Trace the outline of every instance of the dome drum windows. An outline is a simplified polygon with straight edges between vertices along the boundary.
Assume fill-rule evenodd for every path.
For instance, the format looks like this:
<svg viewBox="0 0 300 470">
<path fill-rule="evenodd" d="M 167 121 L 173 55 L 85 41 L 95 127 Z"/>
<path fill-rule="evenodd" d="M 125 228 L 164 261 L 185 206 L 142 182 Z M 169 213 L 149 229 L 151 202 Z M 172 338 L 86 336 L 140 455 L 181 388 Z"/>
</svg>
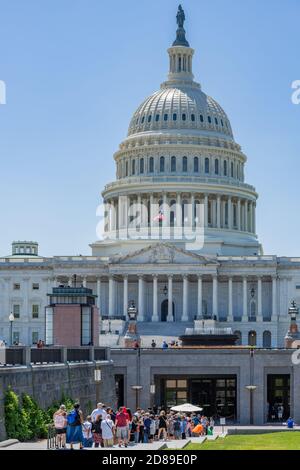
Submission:
<svg viewBox="0 0 300 470">
<path fill-rule="evenodd" d="M 199 172 L 199 159 L 198 157 L 194 157 L 194 172 L 197 173 Z"/>
<path fill-rule="evenodd" d="M 144 174 L 144 158 L 141 158 L 139 164 L 140 162 L 140 168 L 139 170 L 140 174 Z"/>
<path fill-rule="evenodd" d="M 171 158 L 171 172 L 176 172 L 176 158 L 177 157 L 173 156 Z"/>
<path fill-rule="evenodd" d="M 135 175 L 135 159 L 133 159 L 131 163 L 131 174 L 134 175 Z"/>
<path fill-rule="evenodd" d="M 149 173 L 153 173 L 154 171 L 154 158 L 152 157 L 150 157 L 149 162 Z"/>
<path fill-rule="evenodd" d="M 156 114 L 155 119 L 156 122 L 158 122 L 160 118 L 160 115 L 158 114 Z"/>
<path fill-rule="evenodd" d="M 186 121 L 186 115 L 184 112 L 182 115 L 182 121 Z"/>
<path fill-rule="evenodd" d="M 151 122 L 152 116 L 153 115 L 149 115 L 147 120 L 149 124 Z"/>
<path fill-rule="evenodd" d="M 209 174 L 210 172 L 210 164 L 209 159 L 207 156 L 205 159 L 205 174 Z"/>
<path fill-rule="evenodd" d="M 191 114 L 191 121 L 194 122 L 195 122 L 195 114 Z"/>
<path fill-rule="evenodd" d="M 162 155 L 160 158 L 160 172 L 164 172 L 165 170 L 165 159 Z"/>
<path fill-rule="evenodd" d="M 224 160 L 223 165 L 223 172 L 224 176 L 227 176 L 227 162 L 228 161 Z"/>
<path fill-rule="evenodd" d="M 212 120 L 210 116 L 207 116 L 208 123 L 211 124 L 212 122 Z"/>
<path fill-rule="evenodd" d="M 202 114 L 200 114 L 200 122 L 203 123 L 204 122 L 204 118 Z"/>
<path fill-rule="evenodd" d="M 168 121 L 168 114 L 164 114 L 164 121 Z"/>
<path fill-rule="evenodd" d="M 218 175 L 219 173 L 219 160 L 217 159 L 215 159 L 215 174 Z"/>
<path fill-rule="evenodd" d="M 173 113 L 173 121 L 176 121 L 177 119 L 177 114 L 175 113 Z"/>
<path fill-rule="evenodd" d="M 185 155 L 182 159 L 182 170 L 183 172 L 187 172 L 188 170 L 188 163 L 187 158 Z"/>
</svg>

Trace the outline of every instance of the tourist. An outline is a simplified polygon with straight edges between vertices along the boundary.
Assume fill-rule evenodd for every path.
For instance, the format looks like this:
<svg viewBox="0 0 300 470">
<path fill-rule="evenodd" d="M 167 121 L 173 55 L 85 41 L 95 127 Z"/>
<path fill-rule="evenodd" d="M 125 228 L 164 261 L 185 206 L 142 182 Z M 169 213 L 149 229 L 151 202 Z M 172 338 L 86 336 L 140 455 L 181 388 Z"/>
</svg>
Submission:
<svg viewBox="0 0 300 470">
<path fill-rule="evenodd" d="M 137 444 L 139 441 L 139 422 L 138 424 L 139 418 L 135 415 L 134 414 L 131 424 L 131 433 L 133 442 L 134 442 Z"/>
<path fill-rule="evenodd" d="M 161 436 L 162 433 L 163 435 L 163 439 L 166 440 L 167 438 L 167 422 L 165 414 L 165 411 L 161 411 L 159 417 L 159 427 L 158 436 L 158 440 L 160 440 Z"/>
<path fill-rule="evenodd" d="M 91 416 L 87 416 L 86 420 L 84 421 L 82 425 L 83 439 L 83 446 L 86 448 L 91 448 L 93 445 L 93 438 L 92 429 Z"/>
<path fill-rule="evenodd" d="M 287 421 L 287 427 L 288 429 L 292 429 L 294 428 L 294 424 L 295 424 L 293 419 L 291 418 L 293 417 L 289 417 Z"/>
<path fill-rule="evenodd" d="M 92 423 L 92 427 L 93 437 L 94 447 L 97 448 L 100 446 L 103 447 L 102 425 L 102 421 L 103 421 L 101 413 L 96 416 L 96 420 Z"/>
<path fill-rule="evenodd" d="M 125 407 L 124 407 L 120 407 L 116 417 L 115 426 L 116 424 L 116 435 L 118 439 L 118 443 L 119 447 L 121 447 L 123 443 L 125 447 L 127 447 L 128 439 L 128 432 L 129 416 L 127 412 Z M 124 413 L 124 408 L 125 408 L 125 412 Z"/>
<path fill-rule="evenodd" d="M 150 418 L 151 422 L 150 427 L 150 434 L 149 438 L 151 444 L 154 440 L 156 432 L 156 423 L 154 417 L 154 415 L 151 415 Z"/>
<path fill-rule="evenodd" d="M 209 421 L 209 424 L 210 434 L 213 435 L 214 429 L 214 425 L 215 425 L 213 417 L 211 417 Z"/>
<path fill-rule="evenodd" d="M 168 439 L 173 439 L 174 437 L 174 417 L 172 414 L 168 416 L 167 423 L 167 435 Z"/>
<path fill-rule="evenodd" d="M 154 339 L 152 339 L 151 346 L 152 348 L 156 348 L 156 341 L 155 343 Z"/>
<path fill-rule="evenodd" d="M 103 441 L 104 447 L 113 447 L 113 436 L 114 424 L 109 414 L 106 415 L 106 416 L 101 422 L 102 437 Z"/>
<path fill-rule="evenodd" d="M 73 409 L 67 416 L 67 422 L 66 443 L 70 444 L 70 448 L 73 449 L 73 444 L 79 444 L 81 449 L 83 448 L 83 437 L 82 430 L 83 416 L 79 403 L 75 403 Z"/>
<path fill-rule="evenodd" d="M 181 439 L 186 439 L 186 434 L 187 420 L 185 416 L 183 415 L 181 418 L 181 423 L 180 421 L 181 429 Z"/>
<path fill-rule="evenodd" d="M 181 426 L 180 417 L 178 416 L 176 416 L 174 422 L 174 436 L 176 440 L 180 439 L 181 435 Z"/>
<path fill-rule="evenodd" d="M 55 429 L 57 438 L 56 443 L 56 448 L 65 448 L 66 442 L 67 417 L 66 407 L 62 404 L 59 409 L 55 412 L 53 416 L 54 424 Z"/>
<path fill-rule="evenodd" d="M 168 345 L 166 341 L 164 340 L 162 344 L 162 348 L 163 350 L 168 349 Z"/>
<path fill-rule="evenodd" d="M 97 417 L 97 416 L 101 415 L 101 416 L 103 420 L 106 416 L 106 410 L 104 408 L 104 404 L 102 403 L 98 403 L 97 406 L 97 408 L 92 411 L 91 418 L 92 422 L 95 422 Z"/>
<path fill-rule="evenodd" d="M 277 412 L 278 412 L 278 420 L 282 421 L 283 418 L 284 408 L 282 404 L 279 404 Z"/>
<path fill-rule="evenodd" d="M 192 421 L 190 417 L 187 417 L 186 435 L 186 437 L 190 438 L 192 435 Z"/>
<path fill-rule="evenodd" d="M 141 415 L 138 421 L 138 430 L 139 434 L 138 443 L 143 443 L 144 441 L 144 423 L 143 416 Z"/>
<path fill-rule="evenodd" d="M 143 441 L 144 443 L 148 443 L 150 438 L 150 430 L 151 424 L 150 413 L 146 412 L 148 413 L 145 413 L 144 422 L 144 437 Z"/>
</svg>

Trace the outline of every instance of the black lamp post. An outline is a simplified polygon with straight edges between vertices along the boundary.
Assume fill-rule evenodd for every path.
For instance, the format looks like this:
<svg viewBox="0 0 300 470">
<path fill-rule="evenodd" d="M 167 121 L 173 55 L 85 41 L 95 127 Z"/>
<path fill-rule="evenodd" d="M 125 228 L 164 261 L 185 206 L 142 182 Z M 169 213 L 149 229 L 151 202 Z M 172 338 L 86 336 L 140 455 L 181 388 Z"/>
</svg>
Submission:
<svg viewBox="0 0 300 470">
<path fill-rule="evenodd" d="M 296 321 L 297 317 L 297 316 L 299 313 L 299 309 L 298 309 L 296 304 L 294 300 L 291 303 L 291 305 L 288 310 L 288 315 L 289 313 L 292 322 Z"/>
<path fill-rule="evenodd" d="M 130 321 L 136 321 L 137 317 L 137 309 L 133 300 L 132 300 L 127 310 L 128 316 Z"/>
<path fill-rule="evenodd" d="M 10 328 L 10 344 L 12 347 L 13 343 L 13 323 L 15 319 L 15 318 L 12 312 L 9 316 Z"/>
</svg>

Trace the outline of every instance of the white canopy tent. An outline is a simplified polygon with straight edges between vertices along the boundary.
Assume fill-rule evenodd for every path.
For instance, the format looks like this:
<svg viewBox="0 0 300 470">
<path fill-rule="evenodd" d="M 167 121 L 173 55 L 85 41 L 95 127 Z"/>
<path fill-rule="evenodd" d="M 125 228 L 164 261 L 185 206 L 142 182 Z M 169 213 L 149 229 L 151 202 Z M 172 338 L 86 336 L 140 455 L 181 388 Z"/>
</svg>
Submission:
<svg viewBox="0 0 300 470">
<path fill-rule="evenodd" d="M 203 410 L 203 408 L 198 407 L 194 405 L 187 403 L 185 403 L 171 408 L 172 411 L 183 412 L 191 413 L 194 412 L 199 412 Z"/>
</svg>

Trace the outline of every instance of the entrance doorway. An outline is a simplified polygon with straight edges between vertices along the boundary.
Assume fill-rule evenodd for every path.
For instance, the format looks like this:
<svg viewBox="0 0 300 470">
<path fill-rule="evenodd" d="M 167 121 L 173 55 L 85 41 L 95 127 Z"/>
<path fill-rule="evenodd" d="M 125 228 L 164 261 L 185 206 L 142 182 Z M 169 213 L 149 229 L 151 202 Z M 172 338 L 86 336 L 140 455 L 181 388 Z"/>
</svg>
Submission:
<svg viewBox="0 0 300 470">
<path fill-rule="evenodd" d="M 161 320 L 162 322 L 166 322 L 167 321 L 168 311 L 168 299 L 165 299 L 161 304 Z M 172 308 L 173 322 L 175 319 L 175 305 L 173 301 L 172 303 Z"/>
<path fill-rule="evenodd" d="M 280 422 L 287 419 L 290 415 L 290 374 L 286 374 L 278 375 L 269 374 L 267 378 L 267 397 L 268 401 L 267 418 L 269 422 L 275 421 Z M 282 418 L 280 418 L 280 406 L 283 413 Z"/>
</svg>

